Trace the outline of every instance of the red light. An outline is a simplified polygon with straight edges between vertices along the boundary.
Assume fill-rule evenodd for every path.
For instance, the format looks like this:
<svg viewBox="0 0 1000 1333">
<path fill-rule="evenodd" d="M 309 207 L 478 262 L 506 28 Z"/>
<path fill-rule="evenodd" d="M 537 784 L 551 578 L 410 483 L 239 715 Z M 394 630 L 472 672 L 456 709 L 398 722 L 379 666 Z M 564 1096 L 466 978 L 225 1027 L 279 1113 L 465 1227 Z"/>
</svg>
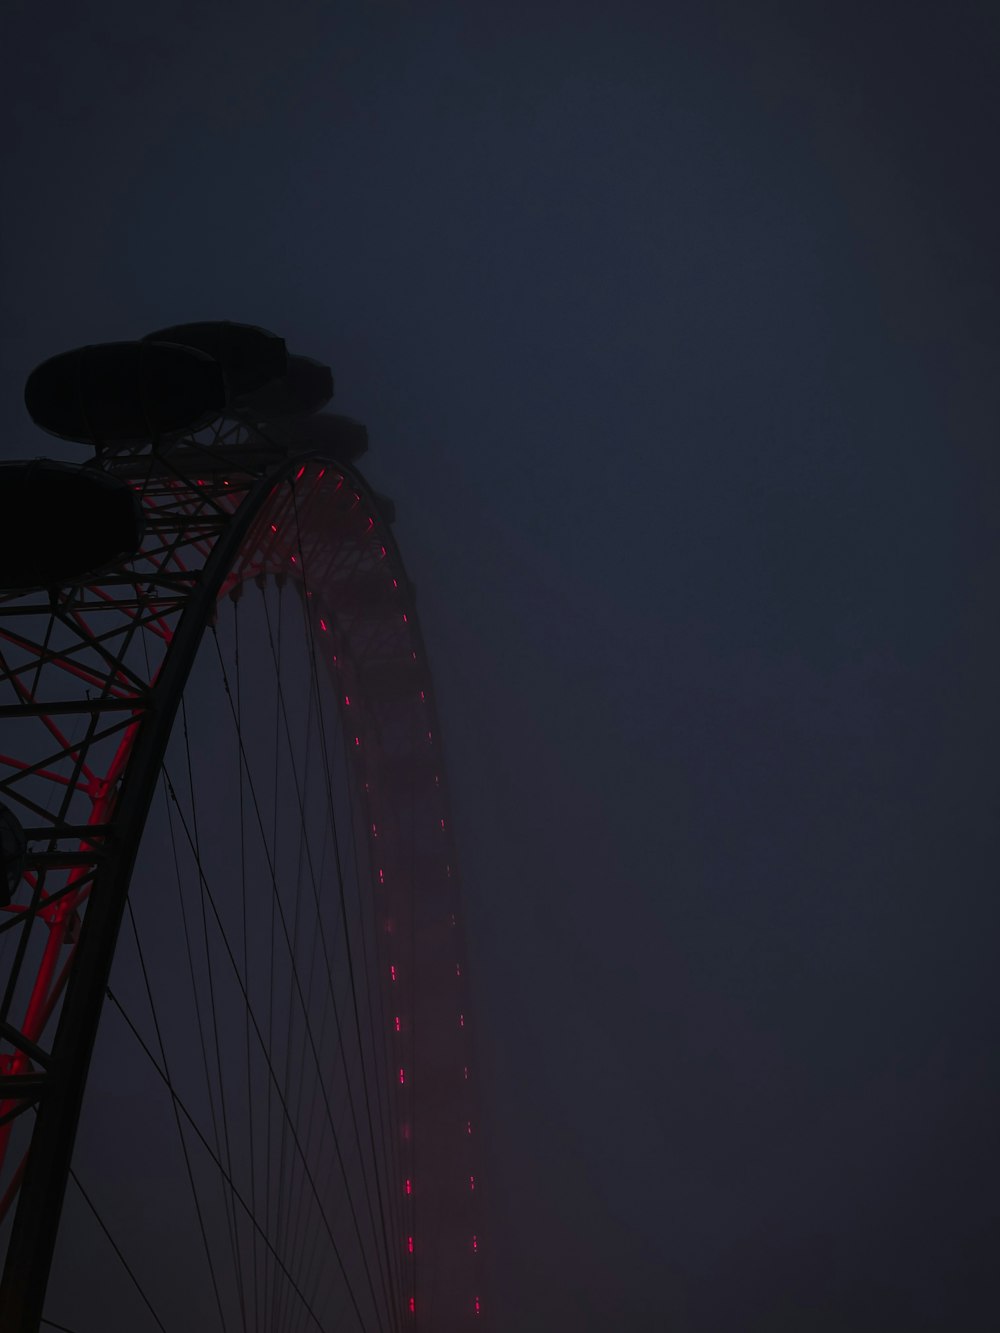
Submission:
<svg viewBox="0 0 1000 1333">
<path fill-rule="evenodd" d="M 412 1235 L 408 1237 L 408 1251 L 411 1255 L 414 1251 L 414 1241 Z"/>
<path fill-rule="evenodd" d="M 400 1085 L 405 1085 L 405 1072 L 403 1068 L 399 1068 L 399 1081 Z"/>
<path fill-rule="evenodd" d="M 415 1298 L 411 1296 L 409 1302 L 409 1309 L 412 1315 L 415 1311 Z"/>
<path fill-rule="evenodd" d="M 469 1080 L 469 1069 L 466 1065 L 463 1069 L 463 1076 L 464 1080 Z"/>
<path fill-rule="evenodd" d="M 299 470 L 296 475 L 295 480 L 299 480 L 303 475 L 306 469 L 305 464 Z"/>
<path fill-rule="evenodd" d="M 378 871 L 379 884 L 384 884 L 385 880 L 384 879 L 384 871 L 381 867 Z"/>
<path fill-rule="evenodd" d="M 455 969 L 456 973 L 456 977 L 461 977 L 461 969 L 460 964 L 456 963 Z"/>
<path fill-rule="evenodd" d="M 350 697 L 345 695 L 344 699 L 345 705 L 346 706 L 350 706 L 351 704 Z"/>
<path fill-rule="evenodd" d="M 467 1121 L 466 1131 L 468 1136 L 471 1136 L 472 1132 L 472 1126 L 471 1121 Z"/>
<path fill-rule="evenodd" d="M 290 562 L 292 563 L 296 563 L 296 558 L 294 555 L 290 556 Z"/>
<path fill-rule="evenodd" d="M 394 1020 L 395 1024 L 395 1029 L 397 1033 L 401 1031 L 401 1021 L 399 1016 L 397 1015 Z"/>
<path fill-rule="evenodd" d="M 445 828 L 445 820 L 442 818 L 440 821 L 440 827 L 443 831 Z"/>
<path fill-rule="evenodd" d="M 323 632 L 327 632 L 328 628 L 326 622 L 322 619 L 320 619 L 320 627 Z"/>
<path fill-rule="evenodd" d="M 394 589 L 398 589 L 398 580 L 394 577 L 392 581 Z"/>
<path fill-rule="evenodd" d="M 359 737 L 355 735 L 354 742 L 356 747 L 359 747 L 361 742 Z"/>
<path fill-rule="evenodd" d="M 397 980 L 397 974 L 395 966 L 391 964 L 390 969 L 391 980 L 395 983 Z"/>
<path fill-rule="evenodd" d="M 459 1014 L 459 1027 L 464 1029 L 464 1014 Z"/>
<path fill-rule="evenodd" d="M 478 1296 L 475 1300 L 475 1313 L 478 1318 L 480 1311 L 480 1304 Z"/>
<path fill-rule="evenodd" d="M 377 827 L 375 823 L 372 823 L 371 828 L 373 837 L 376 838 L 378 837 Z"/>
<path fill-rule="evenodd" d="M 470 1187 L 470 1191 L 474 1191 L 475 1187 L 475 1177 L 470 1175 L 469 1180 Z"/>
<path fill-rule="evenodd" d="M 410 1179 L 406 1179 L 405 1184 L 405 1192 L 408 1196 L 412 1194 L 412 1182 Z"/>
<path fill-rule="evenodd" d="M 272 523 L 270 526 L 272 532 L 276 533 L 277 529 L 276 525 Z"/>
<path fill-rule="evenodd" d="M 408 623 L 408 619 L 406 613 L 403 613 L 402 618 L 404 623 Z"/>
<path fill-rule="evenodd" d="M 478 1249 L 478 1243 L 477 1236 L 473 1234 L 472 1239 L 472 1248 L 475 1253 Z"/>
<path fill-rule="evenodd" d="M 317 481 L 322 479 L 326 471 L 325 467 L 320 470 L 317 476 Z"/>
<path fill-rule="evenodd" d="M 422 689 L 420 692 L 420 697 L 421 701 L 426 701 L 426 698 L 425 693 Z"/>
</svg>

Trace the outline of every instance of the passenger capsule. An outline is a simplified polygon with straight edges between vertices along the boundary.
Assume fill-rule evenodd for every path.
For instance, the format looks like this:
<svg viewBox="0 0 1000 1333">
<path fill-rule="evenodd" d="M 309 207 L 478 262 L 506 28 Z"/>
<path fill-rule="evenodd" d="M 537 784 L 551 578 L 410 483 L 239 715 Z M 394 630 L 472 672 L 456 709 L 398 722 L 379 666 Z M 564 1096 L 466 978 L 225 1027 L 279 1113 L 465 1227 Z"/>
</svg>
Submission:
<svg viewBox="0 0 1000 1333">
<path fill-rule="evenodd" d="M 79 467 L 43 458 L 30 461 L 0 463 L 0 590 L 61 587 L 135 554 L 141 543 L 144 526 L 138 496 L 126 482 L 90 466 Z"/>
<path fill-rule="evenodd" d="M 333 395 L 334 389 L 332 369 L 312 358 L 289 354 L 286 373 L 270 384 L 238 400 L 233 405 L 238 415 L 253 422 L 263 423 L 276 419 L 309 415 L 322 409 Z"/>
<path fill-rule="evenodd" d="M 348 417 L 326 412 L 320 412 L 310 416 L 288 418 L 265 425 L 265 433 L 278 443 L 298 449 L 316 449 L 339 461 L 350 463 L 361 457 L 368 450 L 368 433 L 365 425 Z"/>
<path fill-rule="evenodd" d="M 197 349 L 211 356 L 222 368 L 230 401 L 254 392 L 284 375 L 287 371 L 288 355 L 284 339 L 260 327 L 227 321 L 179 324 L 146 335 L 143 341 L 177 344 Z"/>
<path fill-rule="evenodd" d="M 97 445 L 129 445 L 197 430 L 222 413 L 227 399 L 222 367 L 208 354 L 192 347 L 148 341 L 93 344 L 65 352 L 42 363 L 29 374 L 25 389 L 25 403 L 30 416 L 37 426 L 59 438 Z"/>
</svg>

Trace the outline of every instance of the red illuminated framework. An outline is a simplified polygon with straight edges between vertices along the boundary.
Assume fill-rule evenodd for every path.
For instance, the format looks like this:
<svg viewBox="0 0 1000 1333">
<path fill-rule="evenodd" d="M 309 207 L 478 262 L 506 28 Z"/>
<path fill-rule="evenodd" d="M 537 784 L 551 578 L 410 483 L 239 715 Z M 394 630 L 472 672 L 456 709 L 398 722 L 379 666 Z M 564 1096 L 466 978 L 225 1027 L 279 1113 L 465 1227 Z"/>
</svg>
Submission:
<svg viewBox="0 0 1000 1333">
<path fill-rule="evenodd" d="M 28 847 L 22 879 L 0 926 L 12 941 L 0 1009 L 0 1221 L 7 1220 L 9 1240 L 0 1294 L 0 1328 L 38 1327 L 89 1063 L 137 851 L 184 685 L 217 605 L 263 579 L 285 579 L 302 593 L 316 652 L 337 692 L 363 802 L 376 917 L 382 924 L 378 976 L 386 1022 L 384 1080 L 394 1095 L 402 1256 L 389 1317 L 401 1327 L 428 1327 L 421 1314 L 432 1307 L 435 1333 L 480 1325 L 480 1254 L 469 1014 L 458 877 L 432 687 L 410 586 L 393 537 L 360 473 L 333 459 L 280 447 L 249 426 L 223 420 L 168 447 L 110 454 L 101 465 L 136 488 L 147 520 L 142 548 L 134 558 L 55 594 L 5 595 L 0 602 L 0 800 L 23 825 Z M 405 831 L 395 815 L 404 799 L 417 816 Z"/>
</svg>

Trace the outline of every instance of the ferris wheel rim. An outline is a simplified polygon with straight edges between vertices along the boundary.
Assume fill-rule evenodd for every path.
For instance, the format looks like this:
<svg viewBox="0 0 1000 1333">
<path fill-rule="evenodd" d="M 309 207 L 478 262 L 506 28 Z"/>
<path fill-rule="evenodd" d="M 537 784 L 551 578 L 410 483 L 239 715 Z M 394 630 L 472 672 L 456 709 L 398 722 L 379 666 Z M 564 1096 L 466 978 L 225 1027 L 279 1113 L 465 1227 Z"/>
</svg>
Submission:
<svg viewBox="0 0 1000 1333">
<path fill-rule="evenodd" d="M 372 507 L 376 503 L 362 475 L 348 464 L 312 449 L 297 453 L 286 453 L 261 475 L 232 514 L 229 525 L 213 547 L 201 582 L 189 593 L 156 684 L 159 704 L 146 727 L 136 724 L 136 734 L 120 773 L 120 798 L 113 810 L 120 837 L 103 871 L 97 870 L 80 937 L 94 955 L 83 954 L 90 972 L 73 969 L 67 987 L 53 1050 L 65 1081 L 76 1078 L 75 1104 L 65 1097 L 59 1115 L 47 1108 L 57 1104 L 54 1097 L 42 1102 L 32 1147 L 18 1201 L 18 1216 L 10 1242 L 38 1251 L 38 1235 L 48 1226 L 50 1258 L 58 1223 L 44 1220 L 60 1211 L 52 1205 L 56 1185 L 37 1186 L 37 1163 L 43 1163 L 50 1182 L 60 1177 L 64 1189 L 72 1154 L 73 1138 L 85 1092 L 86 1078 L 135 861 L 140 848 L 159 769 L 198 650 L 241 551 L 274 492 L 295 473 L 324 462 L 363 491 Z M 0 1318 L 9 1294 L 7 1272 L 18 1270 L 21 1298 L 41 1307 L 33 1267 L 19 1262 L 17 1248 L 9 1249 L 0 1296 Z M 390 554 L 392 565 L 406 575 L 397 545 L 387 527 L 380 533 L 384 552 Z M 24 1224 L 20 1210 L 25 1197 L 34 1200 L 27 1215 L 41 1218 L 30 1227 Z M 73 1037 L 72 1066 L 58 1054 Z M 414 617 L 409 633 L 419 639 L 419 628 Z M 113 458 L 104 463 L 114 471 Z"/>
</svg>

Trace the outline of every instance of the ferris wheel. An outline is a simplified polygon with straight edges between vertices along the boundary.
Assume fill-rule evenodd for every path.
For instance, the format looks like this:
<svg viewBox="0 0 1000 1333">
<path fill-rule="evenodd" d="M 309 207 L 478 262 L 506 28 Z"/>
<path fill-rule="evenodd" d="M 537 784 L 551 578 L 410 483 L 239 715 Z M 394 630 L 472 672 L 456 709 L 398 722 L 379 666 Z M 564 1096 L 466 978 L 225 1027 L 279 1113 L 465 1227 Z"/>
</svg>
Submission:
<svg viewBox="0 0 1000 1333">
<path fill-rule="evenodd" d="M 0 1238 L 0 1330 L 137 1330 L 433 1330 L 438 1333 L 483 1326 L 475 1077 L 459 879 L 432 683 L 410 584 L 392 533 L 393 503 L 372 491 L 355 465 L 368 443 L 360 423 L 323 411 L 334 390 L 328 367 L 288 352 L 282 338 L 247 324 L 195 323 L 57 355 L 31 372 L 24 399 L 36 425 L 91 450 L 82 467 L 41 460 L 0 465 Z"/>
</svg>

